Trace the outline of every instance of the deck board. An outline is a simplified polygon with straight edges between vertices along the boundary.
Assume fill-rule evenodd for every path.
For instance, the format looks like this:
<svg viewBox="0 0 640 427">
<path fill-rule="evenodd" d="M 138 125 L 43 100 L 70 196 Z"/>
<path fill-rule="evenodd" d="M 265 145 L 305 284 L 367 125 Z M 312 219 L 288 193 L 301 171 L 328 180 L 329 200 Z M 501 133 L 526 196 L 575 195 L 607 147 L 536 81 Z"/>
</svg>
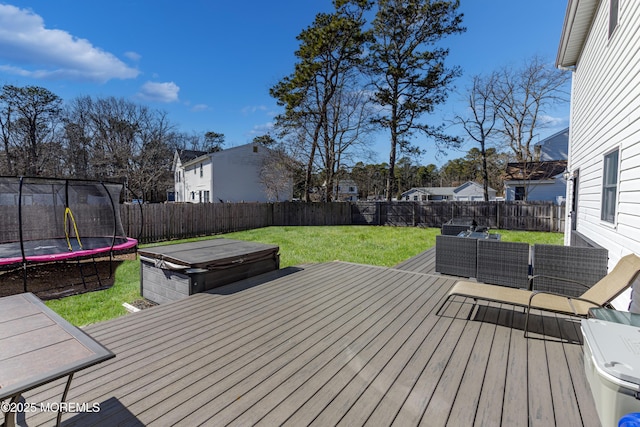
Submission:
<svg viewBox="0 0 640 427">
<path fill-rule="evenodd" d="M 506 377 L 507 371 L 505 368 L 509 362 L 509 347 L 511 340 L 511 335 L 512 329 L 505 327 L 496 327 L 494 333 L 490 354 L 486 369 L 483 373 L 484 377 L 478 401 L 477 408 L 474 414 L 473 425 L 484 426 L 495 426 L 502 425 L 502 409 L 505 398 Z M 487 306 L 500 309 L 498 310 L 492 310 L 497 313 L 497 324 L 505 324 L 512 315 L 512 311 L 506 308 L 502 309 L 501 305 L 492 303 Z"/>
<path fill-rule="evenodd" d="M 417 272 L 419 273 L 430 274 L 435 272 L 435 246 L 428 249 L 415 256 L 408 259 L 396 265 L 394 268 L 399 270 Z"/>
<path fill-rule="evenodd" d="M 87 327 L 86 331 L 116 354 L 116 358 L 81 372 L 74 379 L 67 401 L 101 404 L 100 413 L 63 414 L 64 425 L 268 425 L 470 425 L 599 425 L 582 364 L 582 346 L 562 338 L 568 336 L 580 342 L 579 325 L 562 316 L 534 315 L 531 326 L 537 338 L 523 339 L 524 316 L 520 308 L 456 298 L 439 308 L 456 278 L 407 270 L 334 262 L 273 272 L 206 293 Z M 57 401 L 62 381 L 27 393 L 27 402 Z M 28 425 L 50 425 L 55 413 L 30 413 L 25 415 Z M 413 265 L 423 269 L 429 254 Z"/>
<path fill-rule="evenodd" d="M 485 375 L 490 357 L 493 348 L 496 329 L 497 316 L 499 312 L 497 310 L 483 311 L 479 320 L 481 320 L 478 333 L 473 343 L 473 350 L 466 365 L 463 370 L 464 375 L 455 394 L 462 394 L 467 393 L 470 399 L 455 399 L 450 411 L 450 415 L 447 421 L 447 425 L 458 426 L 464 425 L 469 426 L 474 423 L 475 416 L 478 412 L 478 407 L 483 387 L 485 386 Z M 488 383 L 495 381 L 494 377 L 489 379 Z"/>
</svg>

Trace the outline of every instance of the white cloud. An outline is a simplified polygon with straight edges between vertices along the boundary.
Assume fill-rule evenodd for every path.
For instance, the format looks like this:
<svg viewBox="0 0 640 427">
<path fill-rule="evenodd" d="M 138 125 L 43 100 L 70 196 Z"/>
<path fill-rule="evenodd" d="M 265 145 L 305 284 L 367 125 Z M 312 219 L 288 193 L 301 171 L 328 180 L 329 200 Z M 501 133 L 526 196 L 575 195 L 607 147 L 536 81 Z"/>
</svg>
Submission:
<svg viewBox="0 0 640 427">
<path fill-rule="evenodd" d="M 31 11 L 0 3 L 0 67 L 5 72 L 19 75 L 45 79 L 62 79 L 78 81 L 93 81 L 102 83 L 112 79 L 130 79 L 139 76 L 139 70 L 130 67 L 112 54 L 92 45 L 88 40 L 77 38 L 65 31 L 45 28 L 43 18 Z"/>
<path fill-rule="evenodd" d="M 209 106 L 205 104 L 197 104 L 192 107 L 191 106 L 191 111 L 195 112 L 204 111 L 209 109 Z"/>
<path fill-rule="evenodd" d="M 565 126 L 568 122 L 568 118 L 566 117 L 558 117 L 547 115 L 542 115 L 539 117 L 539 121 L 543 124 L 548 127 Z"/>
<path fill-rule="evenodd" d="M 141 55 L 136 52 L 130 51 L 128 51 L 124 53 L 124 56 L 133 61 L 136 62 L 140 61 L 141 57 Z"/>
<path fill-rule="evenodd" d="M 258 136 L 262 135 L 267 134 L 273 131 L 274 127 L 274 123 L 273 122 L 269 122 L 267 123 L 256 125 L 254 125 L 252 129 L 248 134 L 251 136 Z"/>
<path fill-rule="evenodd" d="M 242 108 L 241 112 L 246 115 L 249 114 L 255 113 L 259 111 L 266 111 L 268 110 L 266 106 L 262 105 L 257 105 L 259 106 L 249 106 Z"/>
<path fill-rule="evenodd" d="M 141 99 L 147 101 L 154 102 L 169 103 L 178 101 L 178 95 L 180 88 L 173 82 L 166 82 L 162 83 L 158 82 L 146 82 L 141 88 L 136 96 Z"/>
</svg>

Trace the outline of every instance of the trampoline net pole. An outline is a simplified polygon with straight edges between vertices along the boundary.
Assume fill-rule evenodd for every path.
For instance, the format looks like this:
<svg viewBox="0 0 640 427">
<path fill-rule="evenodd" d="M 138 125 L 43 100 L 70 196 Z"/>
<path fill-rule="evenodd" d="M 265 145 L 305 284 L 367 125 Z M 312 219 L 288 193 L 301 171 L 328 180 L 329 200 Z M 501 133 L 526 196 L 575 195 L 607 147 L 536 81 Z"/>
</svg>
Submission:
<svg viewBox="0 0 640 427">
<path fill-rule="evenodd" d="M 22 197 L 23 181 L 23 177 L 20 177 L 19 182 L 18 208 L 19 235 L 20 239 L 20 245 L 23 267 L 23 289 L 26 294 L 27 291 L 27 262 L 25 254 L 23 238 L 23 232 L 22 209 Z"/>
</svg>

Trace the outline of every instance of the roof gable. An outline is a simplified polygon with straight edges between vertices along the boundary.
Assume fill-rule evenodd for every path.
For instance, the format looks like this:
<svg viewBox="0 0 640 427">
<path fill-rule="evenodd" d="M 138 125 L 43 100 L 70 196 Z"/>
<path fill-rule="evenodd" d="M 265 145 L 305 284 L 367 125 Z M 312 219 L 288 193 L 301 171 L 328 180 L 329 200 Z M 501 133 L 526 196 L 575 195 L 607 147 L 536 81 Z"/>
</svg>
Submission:
<svg viewBox="0 0 640 427">
<path fill-rule="evenodd" d="M 568 160 L 569 131 L 568 127 L 561 131 L 546 138 L 539 142 L 535 147 L 540 147 L 540 161 Z"/>
<path fill-rule="evenodd" d="M 183 149 L 185 150 L 176 150 L 176 152 L 181 162 L 184 163 L 188 162 L 202 156 L 207 154 L 207 152 L 206 151 L 194 150 L 189 150 Z"/>
<path fill-rule="evenodd" d="M 461 193 L 474 194 L 484 194 L 484 189 L 482 185 L 476 182 L 472 181 L 468 181 L 453 190 L 455 194 Z M 488 187 L 488 191 L 491 193 L 496 192 L 492 187 Z"/>
</svg>

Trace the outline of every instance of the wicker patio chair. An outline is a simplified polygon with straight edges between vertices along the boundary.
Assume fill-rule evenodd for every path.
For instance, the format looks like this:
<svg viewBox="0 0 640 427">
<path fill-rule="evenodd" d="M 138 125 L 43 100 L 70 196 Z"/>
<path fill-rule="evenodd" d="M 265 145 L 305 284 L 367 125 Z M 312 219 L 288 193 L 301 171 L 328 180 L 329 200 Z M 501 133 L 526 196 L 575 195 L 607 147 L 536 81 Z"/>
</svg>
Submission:
<svg viewBox="0 0 640 427">
<path fill-rule="evenodd" d="M 441 234 L 444 235 L 452 236 L 456 236 L 461 232 L 462 232 L 466 231 L 470 229 L 470 225 L 450 224 L 443 224 L 441 228 Z"/>
<path fill-rule="evenodd" d="M 470 230 L 472 230 L 478 225 L 474 219 L 466 218 L 455 218 L 448 221 L 441 226 L 441 235 L 457 236 L 459 233 Z"/>
<path fill-rule="evenodd" d="M 589 287 L 593 285 L 607 274 L 608 266 L 608 249 L 600 248 L 564 246 L 558 245 L 536 244 L 533 248 L 533 273 L 531 289 L 552 292 L 572 296 L 579 296 L 584 292 L 585 286 Z"/>
<path fill-rule="evenodd" d="M 477 274 L 476 278 L 480 282 L 518 288 L 527 288 L 529 285 L 529 256 L 530 248 L 528 243 L 508 242 L 480 239 L 477 243 Z"/>
<path fill-rule="evenodd" d="M 524 331 L 524 336 L 528 336 L 529 315 L 532 308 L 545 311 L 565 314 L 578 317 L 588 317 L 589 309 L 595 307 L 610 307 L 610 302 L 631 286 L 640 273 L 640 257 L 634 254 L 629 254 L 620 259 L 612 271 L 578 297 L 574 297 L 541 291 L 532 291 L 466 281 L 459 281 L 450 289 L 445 300 L 438 310 L 438 314 L 451 297 L 458 296 L 480 300 L 499 302 L 526 308 L 526 317 Z"/>
<path fill-rule="evenodd" d="M 459 237 L 444 235 L 436 235 L 436 264 L 435 271 L 444 274 L 466 277 L 475 277 L 477 273 L 476 271 L 477 261 L 477 239 Z"/>
</svg>

